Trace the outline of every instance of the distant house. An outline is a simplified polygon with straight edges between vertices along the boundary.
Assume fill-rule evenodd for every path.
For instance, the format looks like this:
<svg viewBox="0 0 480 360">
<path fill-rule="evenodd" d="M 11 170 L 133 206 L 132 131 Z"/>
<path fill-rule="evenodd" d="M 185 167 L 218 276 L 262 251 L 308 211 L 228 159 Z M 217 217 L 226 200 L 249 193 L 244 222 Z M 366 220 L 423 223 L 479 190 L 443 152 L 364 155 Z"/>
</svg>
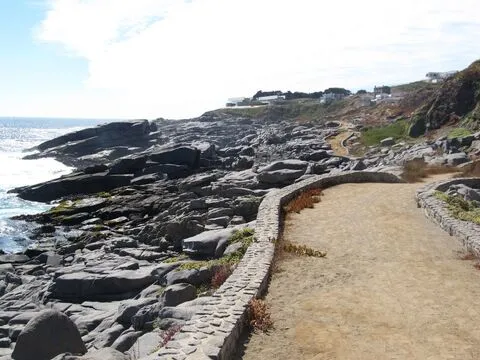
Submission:
<svg viewBox="0 0 480 360">
<path fill-rule="evenodd" d="M 234 97 L 228 99 L 226 105 L 228 107 L 233 107 L 238 106 L 241 104 L 249 101 L 249 98 L 243 97 Z"/>
<path fill-rule="evenodd" d="M 383 86 L 385 85 L 376 87 L 375 85 L 374 90 L 374 95 L 389 94 L 391 93 L 391 88 L 388 86 Z"/>
<path fill-rule="evenodd" d="M 343 99 L 347 95 L 340 93 L 324 93 L 320 100 L 321 103 L 331 103 L 331 102 Z"/>
<path fill-rule="evenodd" d="M 272 95 L 270 96 L 266 96 L 258 97 L 256 100 L 260 102 L 268 105 L 280 100 L 285 100 L 285 95 Z"/>
<path fill-rule="evenodd" d="M 434 83 L 441 82 L 456 74 L 459 71 L 450 71 L 448 72 L 430 72 L 426 74 L 426 77 L 429 82 Z"/>
</svg>

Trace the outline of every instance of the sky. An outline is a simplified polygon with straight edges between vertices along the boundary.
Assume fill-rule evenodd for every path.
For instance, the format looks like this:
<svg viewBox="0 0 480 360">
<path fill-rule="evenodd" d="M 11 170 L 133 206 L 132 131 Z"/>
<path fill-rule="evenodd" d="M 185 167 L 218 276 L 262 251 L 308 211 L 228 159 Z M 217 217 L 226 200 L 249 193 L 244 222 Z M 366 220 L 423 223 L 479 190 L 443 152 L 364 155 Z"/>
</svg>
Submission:
<svg viewBox="0 0 480 360">
<path fill-rule="evenodd" d="M 359 89 L 371 90 L 375 85 L 394 85 L 423 79 L 427 72 L 461 70 L 480 57 L 480 2 L 476 0 L 404 0 L 400 1 L 366 0 L 321 1 L 317 0 L 0 0 L 0 116 L 66 117 L 89 118 L 184 118 L 198 116 L 206 111 L 222 107 L 229 97 L 251 96 L 259 90 L 321 91 L 329 87 L 342 87 L 355 91 Z"/>
</svg>

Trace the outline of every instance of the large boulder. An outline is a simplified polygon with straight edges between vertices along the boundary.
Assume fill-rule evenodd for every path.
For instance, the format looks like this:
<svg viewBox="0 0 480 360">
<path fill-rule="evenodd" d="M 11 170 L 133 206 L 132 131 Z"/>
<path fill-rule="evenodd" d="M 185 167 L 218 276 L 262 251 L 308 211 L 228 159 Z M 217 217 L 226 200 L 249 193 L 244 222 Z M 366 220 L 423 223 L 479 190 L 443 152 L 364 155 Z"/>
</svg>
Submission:
<svg viewBox="0 0 480 360">
<path fill-rule="evenodd" d="M 18 337 L 15 348 L 12 354 L 12 358 L 16 360 L 49 360 L 60 354 L 68 352 L 75 354 L 85 354 L 87 350 L 75 325 L 65 314 L 55 310 L 48 310 L 41 313 L 37 316 L 29 321 Z"/>
<path fill-rule="evenodd" d="M 130 156 L 132 157 L 127 157 L 119 159 L 113 163 L 109 171 L 109 174 L 133 174 L 139 171 L 145 167 L 147 160 L 147 156 Z"/>
<path fill-rule="evenodd" d="M 300 160 L 291 159 L 287 160 L 277 161 L 272 163 L 259 169 L 258 170 L 257 180 L 262 184 L 275 185 L 287 185 L 292 183 L 303 175 L 304 175 L 308 167 L 308 162 Z"/>
<path fill-rule="evenodd" d="M 206 231 L 192 237 L 182 240 L 182 248 L 185 253 L 195 256 L 200 256 L 211 257 L 216 256 L 218 257 L 222 255 L 228 241 L 234 230 L 233 228 L 226 229 Z"/>
<path fill-rule="evenodd" d="M 162 294 L 161 299 L 164 306 L 176 306 L 182 303 L 192 300 L 196 298 L 196 288 L 192 285 L 185 283 L 179 283 L 177 284 L 171 285 L 166 288 Z"/>
<path fill-rule="evenodd" d="M 200 150 L 192 147 L 181 146 L 176 148 L 157 151 L 150 153 L 150 160 L 162 164 L 168 164 L 185 165 L 191 168 L 195 168 L 198 167 L 200 159 Z"/>
<path fill-rule="evenodd" d="M 31 186 L 13 189 L 9 192 L 17 193 L 20 198 L 27 200 L 43 202 L 47 202 L 70 195 L 81 194 L 89 194 L 108 191 L 121 186 L 129 185 L 133 175 L 110 175 L 106 173 L 87 174 L 79 174 L 65 177 Z"/>
<path fill-rule="evenodd" d="M 37 149 L 44 152 L 54 150 L 67 154 L 75 154 L 80 156 L 86 154 L 91 154 L 99 150 L 119 145 L 132 144 L 139 140 L 143 140 L 150 132 L 150 126 L 148 120 L 140 120 L 138 121 L 132 121 L 114 122 L 70 133 L 64 135 L 42 143 L 36 147 Z"/>
<path fill-rule="evenodd" d="M 263 184 L 274 185 L 287 185 L 292 183 L 299 178 L 305 174 L 305 170 L 296 170 L 284 169 L 282 170 L 278 170 L 259 173 L 257 176 L 258 181 Z"/>
<path fill-rule="evenodd" d="M 300 160 L 290 159 L 288 160 L 284 160 L 276 161 L 268 165 L 258 169 L 258 173 L 270 172 L 272 171 L 288 169 L 289 170 L 306 170 L 308 166 L 308 162 Z"/>
<path fill-rule="evenodd" d="M 152 284 L 155 280 L 151 268 L 142 268 L 138 270 L 124 270 L 114 271 L 108 274 L 100 273 L 89 273 L 81 271 L 62 275 L 55 279 L 50 289 L 53 297 L 60 299 L 69 300 L 76 302 L 88 300 L 120 300 L 132 297 L 135 293 Z"/>
<path fill-rule="evenodd" d="M 462 152 L 458 152 L 460 153 L 456 153 L 445 155 L 445 159 L 447 160 L 448 165 L 453 166 L 455 166 L 468 162 L 469 160 L 468 156 L 464 153 Z"/>
</svg>

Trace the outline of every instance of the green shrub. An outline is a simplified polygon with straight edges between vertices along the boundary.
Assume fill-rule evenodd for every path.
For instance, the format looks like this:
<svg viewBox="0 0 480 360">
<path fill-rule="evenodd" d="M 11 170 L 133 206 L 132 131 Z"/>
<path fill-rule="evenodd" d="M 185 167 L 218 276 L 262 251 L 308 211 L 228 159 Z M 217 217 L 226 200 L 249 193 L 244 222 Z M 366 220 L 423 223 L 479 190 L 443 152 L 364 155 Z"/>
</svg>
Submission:
<svg viewBox="0 0 480 360">
<path fill-rule="evenodd" d="M 453 196 L 437 191 L 434 196 L 447 203 L 447 208 L 452 216 L 460 220 L 474 222 L 472 223 L 480 224 L 480 209 L 476 202 L 470 201 L 465 200 L 459 196 L 453 195 Z"/>
</svg>

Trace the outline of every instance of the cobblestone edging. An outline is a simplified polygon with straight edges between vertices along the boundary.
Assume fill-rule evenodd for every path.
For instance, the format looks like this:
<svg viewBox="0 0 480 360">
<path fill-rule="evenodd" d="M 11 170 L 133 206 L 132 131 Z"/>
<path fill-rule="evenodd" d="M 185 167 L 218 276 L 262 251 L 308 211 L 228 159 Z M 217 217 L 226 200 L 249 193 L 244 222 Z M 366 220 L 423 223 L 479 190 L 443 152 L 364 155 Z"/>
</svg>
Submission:
<svg viewBox="0 0 480 360">
<path fill-rule="evenodd" d="M 210 299 L 174 337 L 167 345 L 154 355 L 145 359 L 185 359 L 189 360 L 218 359 L 231 359 L 236 350 L 241 333 L 244 329 L 248 304 L 253 297 L 258 297 L 265 292 L 268 284 L 270 269 L 274 254 L 275 242 L 279 237 L 282 218 L 282 206 L 287 202 L 306 190 L 314 188 L 325 188 L 345 183 L 380 182 L 397 183 L 402 181 L 394 175 L 384 172 L 346 172 L 333 175 L 330 174 L 312 177 L 269 194 L 263 200 L 259 208 L 255 231 L 256 240 L 248 249 L 244 257 L 233 273 L 221 287 L 216 291 Z"/>
<path fill-rule="evenodd" d="M 434 196 L 434 191 L 446 191 L 451 185 L 460 184 L 464 184 L 468 186 L 477 187 L 480 185 L 480 179 L 476 178 L 458 178 L 429 184 L 417 190 L 415 197 L 417 202 L 418 207 L 424 208 L 426 216 L 436 223 L 451 235 L 459 237 L 462 241 L 467 250 L 472 252 L 478 257 L 480 257 L 480 226 L 473 223 L 453 218 L 450 214 L 443 201 Z"/>
</svg>

